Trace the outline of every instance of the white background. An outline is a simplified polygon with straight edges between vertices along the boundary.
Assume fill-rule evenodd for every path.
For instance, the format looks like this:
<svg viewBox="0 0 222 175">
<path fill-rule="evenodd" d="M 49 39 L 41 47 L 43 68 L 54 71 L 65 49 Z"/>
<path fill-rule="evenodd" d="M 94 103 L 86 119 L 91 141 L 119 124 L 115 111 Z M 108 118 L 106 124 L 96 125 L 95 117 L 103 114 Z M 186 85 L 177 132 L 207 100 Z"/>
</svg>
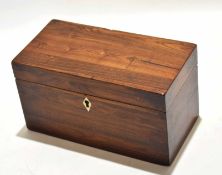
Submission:
<svg viewBox="0 0 222 175">
<path fill-rule="evenodd" d="M 207 1 L 202 0 L 197 1 L 187 0 L 183 2 L 170 0 L 161 2 L 160 0 L 126 0 L 122 1 L 118 0 L 107 1 L 97 0 L 89 0 L 83 1 L 72 0 L 61 1 L 55 0 L 51 1 L 41 0 L 36 1 L 26 0 L 0 1 L 0 174 L 26 175 L 71 174 L 79 175 L 94 174 L 98 175 L 111 174 L 135 175 L 150 174 L 173 174 L 186 175 L 191 174 L 212 175 L 222 174 L 222 83 L 222 2 L 213 0 Z M 199 63 L 199 85 L 200 107 L 200 119 L 196 124 L 176 159 L 176 161 L 169 167 L 160 166 L 92 148 L 41 134 L 30 131 L 26 129 L 22 111 L 17 91 L 15 84 L 10 62 L 33 37 L 53 18 L 61 19 L 74 22 L 137 33 L 192 42 L 198 44 Z"/>
</svg>

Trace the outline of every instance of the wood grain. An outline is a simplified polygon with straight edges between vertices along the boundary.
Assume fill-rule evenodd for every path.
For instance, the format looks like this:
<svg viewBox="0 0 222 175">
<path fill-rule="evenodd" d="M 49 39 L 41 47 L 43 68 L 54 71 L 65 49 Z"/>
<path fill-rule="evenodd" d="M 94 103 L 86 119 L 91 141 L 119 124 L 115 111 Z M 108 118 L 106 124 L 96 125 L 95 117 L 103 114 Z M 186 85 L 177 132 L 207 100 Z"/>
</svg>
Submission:
<svg viewBox="0 0 222 175">
<path fill-rule="evenodd" d="M 142 107 L 154 109 L 161 111 L 165 111 L 165 100 L 164 96 L 156 93 L 152 93 L 125 86 L 122 86 L 105 82 L 77 76 L 73 76 L 68 74 L 63 74 L 55 71 L 51 71 L 39 68 L 33 67 L 28 66 L 20 64 L 13 64 L 14 73 L 17 79 L 24 80 L 54 87 L 70 91 L 78 92 L 83 94 L 87 94 L 93 96 L 100 97 L 111 100 Z"/>
<path fill-rule="evenodd" d="M 29 129 L 45 133 L 77 142 L 130 156 L 148 161 L 159 162 L 157 163 L 167 164 L 169 163 L 167 150 L 167 142 L 165 113 L 112 101 L 86 95 L 92 104 L 91 110 L 88 112 L 82 103 L 85 97 L 85 95 L 55 88 L 19 80 L 17 80 L 17 84 L 24 112 L 27 125 Z"/>
<path fill-rule="evenodd" d="M 170 161 L 172 162 L 177 153 L 182 145 L 186 137 L 194 124 L 194 123 L 199 115 L 198 93 L 198 85 L 197 70 L 197 66 L 193 66 L 193 67 L 189 73 L 186 80 L 183 84 L 180 90 L 169 107 L 166 112 L 167 121 L 167 125 L 169 150 Z"/>
<path fill-rule="evenodd" d="M 197 49 L 194 49 L 194 50 L 182 68 L 173 82 L 165 95 L 166 107 L 167 110 L 171 105 L 174 99 L 178 93 L 181 89 L 181 88 L 187 79 L 190 74 L 191 70 L 192 72 L 193 67 L 196 67 L 197 65 Z M 192 82 L 191 86 L 196 86 L 197 84 L 197 82 Z"/>
<path fill-rule="evenodd" d="M 29 129 L 65 139 L 144 160 L 164 165 L 171 164 L 199 114 L 198 101 L 197 48 L 195 44 L 184 42 L 124 32 L 56 20 L 52 20 L 12 61 L 12 65 L 27 125 Z M 86 96 L 92 105 L 89 112 L 84 108 L 83 101 Z"/>
<path fill-rule="evenodd" d="M 191 54 L 196 47 L 196 45 L 189 43 L 140 35 L 133 34 L 84 25 L 65 22 L 57 20 L 52 20 L 14 60 L 14 63 L 19 64 L 23 64 L 34 67 L 38 67 L 44 69 L 92 79 L 129 87 L 164 95 L 167 91 L 180 70 Z"/>
</svg>

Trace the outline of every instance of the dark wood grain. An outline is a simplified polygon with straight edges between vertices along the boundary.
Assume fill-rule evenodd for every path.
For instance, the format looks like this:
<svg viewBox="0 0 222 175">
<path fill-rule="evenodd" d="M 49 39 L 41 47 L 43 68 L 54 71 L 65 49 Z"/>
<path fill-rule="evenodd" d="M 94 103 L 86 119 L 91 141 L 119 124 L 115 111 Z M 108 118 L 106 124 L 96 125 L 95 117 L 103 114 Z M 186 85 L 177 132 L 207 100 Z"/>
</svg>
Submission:
<svg viewBox="0 0 222 175">
<path fill-rule="evenodd" d="M 100 97 L 124 103 L 131 104 L 138 106 L 154 109 L 161 111 L 165 111 L 165 99 L 163 95 L 158 94 L 132 88 L 126 86 L 122 86 L 105 82 L 77 76 L 73 76 L 68 74 L 63 74 L 55 71 L 51 71 L 44 69 L 33 67 L 28 66 L 20 64 L 13 64 L 13 68 L 15 76 L 19 79 L 28 81 L 59 88 L 84 94 L 88 94 L 92 96 Z"/>
<path fill-rule="evenodd" d="M 91 110 L 88 112 L 84 107 L 82 103 L 85 97 L 85 95 L 55 88 L 19 80 L 17 80 L 17 84 L 28 128 L 32 130 L 38 131 L 92 146 L 134 157 L 149 161 L 165 164 L 169 164 L 167 149 L 166 122 L 165 113 L 157 111 L 120 103 L 86 95 L 92 104 Z"/>
<path fill-rule="evenodd" d="M 199 114 L 198 102 L 197 53 L 196 45 L 191 43 L 135 34 L 56 20 L 52 20 L 16 57 L 12 62 L 13 69 L 27 125 L 29 129 L 65 139 L 140 159 L 165 165 L 171 164 Z M 86 96 L 92 104 L 90 111 L 86 110 L 82 102 Z"/>
</svg>

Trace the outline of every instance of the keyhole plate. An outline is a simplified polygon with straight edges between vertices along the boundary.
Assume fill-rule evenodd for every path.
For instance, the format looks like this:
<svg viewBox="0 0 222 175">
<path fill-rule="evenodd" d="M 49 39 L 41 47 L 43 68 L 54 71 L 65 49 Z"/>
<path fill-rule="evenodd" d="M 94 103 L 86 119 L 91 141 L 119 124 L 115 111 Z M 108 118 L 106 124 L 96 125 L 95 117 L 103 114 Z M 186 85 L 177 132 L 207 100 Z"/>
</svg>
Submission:
<svg viewBox="0 0 222 175">
<path fill-rule="evenodd" d="M 83 99 L 83 104 L 88 112 L 89 112 L 91 107 L 91 103 L 87 97 L 85 97 L 84 101 Z"/>
</svg>

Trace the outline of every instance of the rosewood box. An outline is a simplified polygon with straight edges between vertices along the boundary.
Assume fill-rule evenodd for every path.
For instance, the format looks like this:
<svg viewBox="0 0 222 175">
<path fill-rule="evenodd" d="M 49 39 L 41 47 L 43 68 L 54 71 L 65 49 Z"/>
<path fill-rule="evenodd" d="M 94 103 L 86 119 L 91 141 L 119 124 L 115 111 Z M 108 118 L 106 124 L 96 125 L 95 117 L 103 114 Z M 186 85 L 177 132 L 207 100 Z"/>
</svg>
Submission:
<svg viewBox="0 0 222 175">
<path fill-rule="evenodd" d="M 27 127 L 31 130 L 117 153 L 139 159 L 164 165 L 171 164 L 198 116 L 198 90 L 197 67 L 197 46 L 191 43 L 135 34 L 56 20 L 52 20 L 47 25 L 16 57 L 12 62 L 13 69 L 24 114 Z"/>
</svg>

